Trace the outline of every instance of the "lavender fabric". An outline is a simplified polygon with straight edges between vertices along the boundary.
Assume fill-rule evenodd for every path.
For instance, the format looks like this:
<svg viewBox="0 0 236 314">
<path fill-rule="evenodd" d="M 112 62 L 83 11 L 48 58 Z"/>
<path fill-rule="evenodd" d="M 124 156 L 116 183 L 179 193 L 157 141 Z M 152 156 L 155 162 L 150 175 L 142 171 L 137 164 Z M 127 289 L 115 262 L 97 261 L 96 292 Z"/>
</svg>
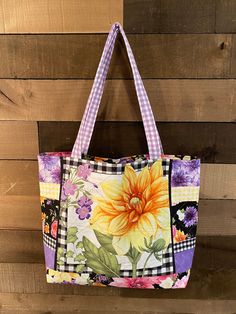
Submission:
<svg viewBox="0 0 236 314">
<path fill-rule="evenodd" d="M 96 74 L 92 89 L 88 99 L 86 107 L 80 126 L 79 130 L 72 152 L 71 157 L 80 159 L 83 154 L 87 154 L 98 110 L 102 95 L 109 66 L 118 32 L 120 32 L 124 40 L 128 55 L 133 75 L 138 100 L 144 125 L 145 132 L 147 140 L 150 158 L 155 159 L 159 158 L 163 152 L 163 150 L 159 134 L 157 129 L 149 100 L 136 64 L 130 45 L 123 29 L 120 23 L 114 23 L 109 33 L 103 52 Z"/>
<path fill-rule="evenodd" d="M 44 250 L 45 260 L 45 264 L 47 265 L 47 269 L 48 268 L 54 269 L 55 259 L 55 251 L 50 248 L 46 245 L 44 243 Z"/>
<path fill-rule="evenodd" d="M 194 159 L 189 161 L 177 160 L 173 160 L 172 165 L 171 187 L 195 186 L 199 186 L 200 184 L 200 159 Z"/>
<path fill-rule="evenodd" d="M 179 273 L 188 271 L 192 266 L 192 262 L 194 253 L 194 248 L 180 252 L 174 254 L 175 260 L 175 264 L 176 272 L 180 272 Z"/>
</svg>

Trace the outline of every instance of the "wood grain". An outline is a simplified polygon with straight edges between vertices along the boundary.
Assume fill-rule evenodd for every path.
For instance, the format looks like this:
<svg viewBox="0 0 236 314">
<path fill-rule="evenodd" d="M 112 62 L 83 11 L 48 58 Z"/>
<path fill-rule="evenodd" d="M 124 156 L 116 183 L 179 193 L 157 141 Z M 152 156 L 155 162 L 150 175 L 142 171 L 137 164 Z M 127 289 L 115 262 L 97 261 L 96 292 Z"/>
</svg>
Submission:
<svg viewBox="0 0 236 314">
<path fill-rule="evenodd" d="M 126 32 L 133 33 L 214 33 L 215 29 L 215 0 L 170 0 L 147 0 L 143 1 L 137 0 L 124 0 L 124 27 Z"/>
<path fill-rule="evenodd" d="M 36 161 L 6 160 L 0 160 L 0 171 L 1 175 L 0 186 L 0 196 L 8 197 L 8 201 L 10 202 L 12 197 L 17 196 L 21 196 L 23 197 L 28 196 L 33 197 L 31 196 L 39 195 L 38 172 L 38 165 Z"/>
<path fill-rule="evenodd" d="M 0 196 L 1 207 L 0 208 L 0 214 L 1 218 L 0 223 L 0 229 L 7 230 L 41 230 L 41 213 L 39 196 L 11 196 L 11 199 L 7 196 Z M 198 233 L 199 235 L 220 236 L 225 236 L 236 235 L 236 201 L 232 200 L 207 200 L 201 199 L 199 206 L 199 214 Z"/>
<path fill-rule="evenodd" d="M 216 32 L 229 33 L 235 33 L 236 31 L 236 2 L 233 0 L 216 0 Z"/>
<path fill-rule="evenodd" d="M 39 151 L 38 144 L 38 128 L 36 122 L 12 121 L 0 121 L 0 159 L 35 159 Z"/>
<path fill-rule="evenodd" d="M 165 290 L 166 289 L 160 290 L 127 289 L 111 288 L 103 289 L 100 287 L 70 286 L 47 284 L 45 278 L 45 266 L 41 264 L 13 263 L 4 263 L 0 264 L 0 293 L 39 293 L 45 295 L 49 293 L 69 295 L 73 294 L 77 295 L 94 296 L 105 296 L 107 300 L 112 296 L 122 296 L 122 298 L 149 298 L 148 304 L 152 303 L 152 299 L 160 298 L 167 299 L 203 299 L 234 300 L 235 296 L 235 291 L 236 269 L 225 269 L 223 272 L 222 269 L 208 269 L 206 261 L 200 269 L 193 268 L 190 281 L 187 289 Z"/>
<path fill-rule="evenodd" d="M 232 122 L 236 121 L 236 99 L 234 96 L 236 92 L 236 80 L 232 79 L 193 80 L 183 79 L 179 80 L 173 79 L 168 80 L 162 79 L 145 79 L 144 83 L 157 121 L 165 121 Z M 8 80 L 0 79 L 0 120 L 26 120 L 49 121 L 76 121 L 81 120 L 93 81 L 89 80 Z M 140 121 L 141 118 L 133 80 L 107 80 L 99 111 L 98 120 L 105 121 Z"/>
<path fill-rule="evenodd" d="M 31 230 L 41 230 L 41 215 L 40 200 L 39 195 L 0 195 L 0 217 L 1 215 L 0 224 L 0 229 L 6 229 L 10 230 L 14 229 Z"/>
<path fill-rule="evenodd" d="M 94 297 L 94 302 L 91 302 L 91 297 L 87 296 L 59 295 L 48 294 L 50 295 L 30 294 L 15 294 L 1 293 L 0 296 L 2 306 L 3 314 L 23 313 L 38 314 L 44 312 L 46 306 L 51 314 L 64 313 L 70 314 L 75 312 L 81 314 L 95 314 L 99 313 L 106 314 L 148 314 L 166 313 L 183 314 L 183 307 L 186 314 L 187 313 L 196 313 L 196 301 L 198 305 L 198 313 L 217 314 L 221 313 L 232 314 L 236 305 L 236 301 L 226 300 L 199 300 L 193 299 L 185 300 L 177 299 L 167 300 L 158 298 L 152 301 L 151 303 L 149 299 L 141 298 L 125 298 L 117 296 L 113 296 L 108 299 L 104 297 Z M 97 304 L 100 304 L 99 309 L 97 308 Z M 159 292 L 157 291 L 157 297 Z"/>
<path fill-rule="evenodd" d="M 11 35 L 0 35 L 0 78 L 81 78 L 93 78 L 100 58 L 107 35 L 78 34 L 56 35 Z M 128 37 L 136 59 L 141 74 L 143 78 L 222 78 L 229 77 L 230 69 L 232 42 L 232 35 L 219 34 L 199 35 L 195 34 L 189 35 L 182 34 L 178 35 L 172 34 L 130 34 Z M 122 41 L 118 39 L 108 76 L 110 78 L 130 78 L 132 77 L 124 46 Z"/>
<path fill-rule="evenodd" d="M 202 162 L 213 163 L 236 163 L 236 140 L 234 134 L 236 134 L 236 123 L 170 123 L 159 122 L 157 125 L 163 145 L 165 153 L 170 154 L 184 154 L 201 157 Z M 148 150 L 144 131 L 142 123 L 134 122 L 96 122 L 90 146 L 90 154 L 98 156 L 108 156 L 116 158 L 123 156 L 146 153 Z M 79 122 L 39 122 L 40 152 L 49 151 L 71 150 L 74 144 L 79 127 Z M 120 141 L 116 141 L 117 137 Z"/>
<path fill-rule="evenodd" d="M 0 33 L 66 33 L 83 32 L 88 33 L 107 32 L 115 21 L 123 22 L 123 0 L 103 0 L 102 5 L 97 0 L 41 0 L 40 2 L 36 0 L 13 0 L 0 0 Z"/>
</svg>

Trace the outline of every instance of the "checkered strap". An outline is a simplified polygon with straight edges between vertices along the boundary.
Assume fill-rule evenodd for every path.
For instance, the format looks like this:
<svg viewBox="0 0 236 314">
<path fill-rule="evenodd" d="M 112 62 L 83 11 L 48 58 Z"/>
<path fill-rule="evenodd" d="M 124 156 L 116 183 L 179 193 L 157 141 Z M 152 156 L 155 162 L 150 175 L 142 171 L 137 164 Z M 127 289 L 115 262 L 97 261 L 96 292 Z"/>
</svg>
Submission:
<svg viewBox="0 0 236 314">
<path fill-rule="evenodd" d="M 139 104 L 144 126 L 146 136 L 148 145 L 150 158 L 153 159 L 159 158 L 163 151 L 163 150 L 159 134 L 157 129 L 149 100 L 143 83 L 134 58 L 130 45 L 123 29 L 120 23 L 115 23 L 110 30 L 102 55 L 96 74 L 91 92 L 89 96 L 88 100 L 75 143 L 72 152 L 71 157 L 77 158 L 81 158 L 82 154 L 87 154 L 99 106 L 102 96 L 108 70 L 114 48 L 115 43 L 118 32 L 120 32 L 124 40 L 132 71 L 134 79 L 135 87 Z"/>
</svg>

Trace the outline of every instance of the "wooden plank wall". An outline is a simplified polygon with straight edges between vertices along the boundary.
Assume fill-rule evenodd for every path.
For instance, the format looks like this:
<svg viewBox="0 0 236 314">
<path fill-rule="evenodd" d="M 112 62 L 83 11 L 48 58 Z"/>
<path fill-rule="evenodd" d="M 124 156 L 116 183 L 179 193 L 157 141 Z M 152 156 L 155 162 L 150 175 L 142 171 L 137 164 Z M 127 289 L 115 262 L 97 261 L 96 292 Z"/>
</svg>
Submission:
<svg viewBox="0 0 236 314">
<path fill-rule="evenodd" d="M 1 313 L 50 313 L 111 314 L 204 313 L 236 313 L 236 122 L 236 0 L 22 0 L 0 0 L 0 231 L 0 291 Z M 200 217 L 197 245 L 191 279 L 186 290 L 156 291 L 109 289 L 53 285 L 45 284 L 40 217 L 38 180 L 36 155 L 40 151 L 54 151 L 71 149 L 92 83 L 106 37 L 111 24 L 119 20 L 127 33 L 150 99 L 166 152 L 199 155 L 203 160 L 201 185 Z M 95 155 L 114 156 L 146 152 L 146 145 L 130 69 L 122 41 L 119 37 L 114 53 L 90 150 Z"/>
</svg>

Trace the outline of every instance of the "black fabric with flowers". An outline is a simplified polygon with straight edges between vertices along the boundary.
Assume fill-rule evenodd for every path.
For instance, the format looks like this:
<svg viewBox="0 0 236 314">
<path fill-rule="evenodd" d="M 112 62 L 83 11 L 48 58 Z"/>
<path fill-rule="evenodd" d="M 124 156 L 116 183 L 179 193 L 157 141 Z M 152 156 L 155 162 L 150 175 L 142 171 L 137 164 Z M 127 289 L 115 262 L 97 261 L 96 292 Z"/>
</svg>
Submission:
<svg viewBox="0 0 236 314">
<path fill-rule="evenodd" d="M 45 234 L 54 239 L 56 239 L 57 235 L 57 231 L 59 215 L 59 202 L 58 200 L 46 199 L 42 202 L 41 206 L 42 214 L 43 226 L 43 230 Z"/>
<path fill-rule="evenodd" d="M 197 225 L 198 217 L 198 206 L 197 202 L 192 202 L 188 201 L 186 202 L 182 202 L 176 205 L 171 207 L 171 212 L 173 223 L 177 230 L 183 231 L 187 238 L 191 238 L 196 236 Z"/>
</svg>

